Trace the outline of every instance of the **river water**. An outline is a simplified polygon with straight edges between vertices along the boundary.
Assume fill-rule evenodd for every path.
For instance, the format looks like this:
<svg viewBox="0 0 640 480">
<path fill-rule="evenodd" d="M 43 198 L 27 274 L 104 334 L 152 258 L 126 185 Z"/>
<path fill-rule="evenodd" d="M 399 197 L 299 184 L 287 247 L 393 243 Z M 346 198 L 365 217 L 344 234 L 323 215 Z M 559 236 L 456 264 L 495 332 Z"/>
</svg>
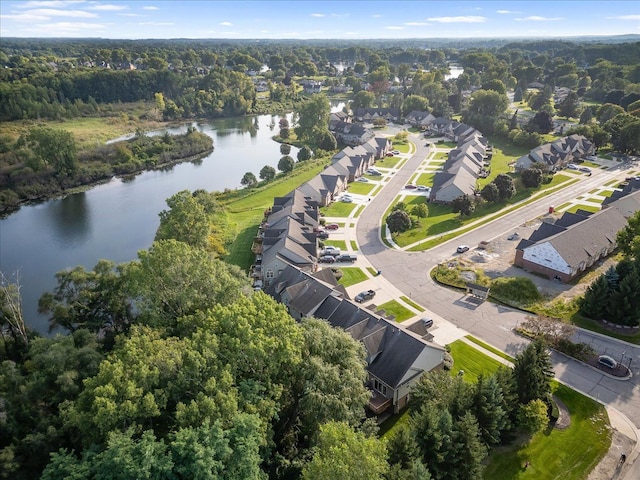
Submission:
<svg viewBox="0 0 640 480">
<path fill-rule="evenodd" d="M 218 120 L 194 125 L 202 132 L 211 136 L 214 141 L 214 152 L 198 163 L 186 162 L 165 170 L 145 172 L 127 181 L 115 179 L 84 192 L 22 208 L 8 217 L 0 220 L 0 269 L 6 276 L 20 285 L 26 325 L 37 331 L 46 334 L 48 327 L 47 317 L 37 313 L 37 302 L 42 294 L 56 288 L 55 273 L 68 267 L 79 265 L 91 270 L 100 259 L 108 259 L 118 263 L 135 259 L 139 250 L 148 248 L 152 242 L 159 223 L 158 213 L 166 208 L 166 199 L 181 190 L 205 189 L 209 191 L 221 191 L 227 188 L 240 188 L 240 179 L 249 170 L 256 175 L 265 164 L 276 168 L 280 157 L 279 144 L 270 138 L 278 132 L 279 116 L 262 115 Z M 170 133 L 184 132 L 189 125 L 168 129 Z M 298 149 L 292 148 L 291 156 L 295 158 Z"/>
</svg>

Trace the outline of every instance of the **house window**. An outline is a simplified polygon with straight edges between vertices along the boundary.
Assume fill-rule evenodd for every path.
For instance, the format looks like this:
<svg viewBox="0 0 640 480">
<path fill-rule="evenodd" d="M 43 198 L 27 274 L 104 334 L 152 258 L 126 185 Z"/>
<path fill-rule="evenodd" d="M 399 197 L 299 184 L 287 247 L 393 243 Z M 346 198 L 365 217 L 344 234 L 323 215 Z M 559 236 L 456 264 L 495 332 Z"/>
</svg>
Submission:
<svg viewBox="0 0 640 480">
<path fill-rule="evenodd" d="M 273 270 L 269 269 L 270 270 L 267 270 L 265 275 L 267 279 L 272 279 L 274 278 L 274 274 Z"/>
<path fill-rule="evenodd" d="M 376 379 L 374 381 L 374 389 L 383 394 L 384 395 L 386 395 L 387 391 L 387 389 L 385 385 L 381 382 Z"/>
</svg>

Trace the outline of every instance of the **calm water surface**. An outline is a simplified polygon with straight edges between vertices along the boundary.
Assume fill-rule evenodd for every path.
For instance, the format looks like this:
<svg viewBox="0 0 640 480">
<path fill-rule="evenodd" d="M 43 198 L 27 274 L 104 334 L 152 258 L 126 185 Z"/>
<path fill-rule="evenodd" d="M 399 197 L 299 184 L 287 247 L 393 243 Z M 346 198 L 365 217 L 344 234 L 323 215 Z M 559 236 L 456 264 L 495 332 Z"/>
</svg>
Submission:
<svg viewBox="0 0 640 480">
<path fill-rule="evenodd" d="M 221 191 L 227 188 L 240 188 L 240 179 L 249 170 L 258 177 L 259 170 L 267 164 L 276 168 L 280 157 L 279 144 L 270 139 L 278 130 L 279 116 L 261 116 L 224 119 L 196 125 L 198 129 L 214 138 L 214 152 L 199 163 L 183 163 L 166 170 L 145 172 L 128 181 L 116 179 L 85 192 L 27 207 L 0 221 L 0 270 L 15 280 L 17 271 L 22 297 L 24 314 L 27 325 L 45 334 L 48 327 L 47 317 L 37 313 L 37 303 L 41 294 L 56 287 L 55 273 L 66 268 L 81 265 L 90 270 L 102 258 L 119 263 L 135 259 L 137 251 L 150 247 L 159 223 L 158 213 L 166 208 L 166 199 L 181 190 L 205 189 L 209 191 Z M 168 130 L 173 133 L 185 131 L 188 125 Z M 293 148 L 291 155 L 295 158 L 298 149 Z"/>
</svg>

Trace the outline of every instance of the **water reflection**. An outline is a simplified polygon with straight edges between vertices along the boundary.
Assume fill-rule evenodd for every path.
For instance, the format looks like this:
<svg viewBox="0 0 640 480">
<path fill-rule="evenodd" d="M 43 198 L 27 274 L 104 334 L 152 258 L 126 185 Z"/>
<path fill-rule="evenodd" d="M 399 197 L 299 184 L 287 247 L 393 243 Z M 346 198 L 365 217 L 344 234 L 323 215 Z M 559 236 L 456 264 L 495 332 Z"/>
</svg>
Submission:
<svg viewBox="0 0 640 480">
<path fill-rule="evenodd" d="M 52 227 L 56 233 L 55 237 L 62 248 L 75 248 L 86 240 L 91 229 L 90 225 L 91 221 L 86 192 L 81 192 L 66 197 L 62 199 L 54 201 L 49 211 L 48 219 Z"/>
</svg>

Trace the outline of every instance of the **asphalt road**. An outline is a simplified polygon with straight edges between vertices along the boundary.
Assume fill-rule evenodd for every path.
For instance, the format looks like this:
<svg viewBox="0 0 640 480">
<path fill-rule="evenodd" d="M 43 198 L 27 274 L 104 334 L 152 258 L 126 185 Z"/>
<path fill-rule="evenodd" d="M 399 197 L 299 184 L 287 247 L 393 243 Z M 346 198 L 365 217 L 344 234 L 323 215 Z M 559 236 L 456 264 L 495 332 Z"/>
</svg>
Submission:
<svg viewBox="0 0 640 480">
<path fill-rule="evenodd" d="M 358 219 L 356 233 L 360 251 L 375 268 L 383 272 L 383 277 L 406 295 L 428 309 L 432 313 L 456 325 L 492 345 L 512 355 L 518 354 L 528 342 L 513 332 L 513 328 L 525 319 L 525 313 L 489 302 L 477 304 L 469 302 L 463 294 L 437 285 L 430 279 L 429 272 L 434 265 L 455 255 L 455 249 L 458 244 L 475 246 L 482 240 L 487 240 L 511 232 L 521 223 L 547 213 L 549 205 L 560 205 L 603 184 L 613 178 L 624 178 L 624 171 L 619 169 L 600 171 L 567 188 L 544 197 L 487 224 L 427 251 L 419 252 L 409 252 L 391 249 L 385 246 L 380 239 L 380 222 L 385 211 L 429 152 L 426 142 L 421 139 L 417 142 L 417 151 L 369 203 Z M 586 331 L 579 330 L 579 340 L 592 344 L 597 351 L 611 355 L 626 365 L 630 360 L 634 377 L 627 381 L 613 379 L 581 363 L 558 354 L 552 356 L 556 377 L 569 386 L 619 410 L 633 422 L 636 428 L 640 428 L 640 389 L 638 383 L 640 376 L 640 347 Z"/>
</svg>

